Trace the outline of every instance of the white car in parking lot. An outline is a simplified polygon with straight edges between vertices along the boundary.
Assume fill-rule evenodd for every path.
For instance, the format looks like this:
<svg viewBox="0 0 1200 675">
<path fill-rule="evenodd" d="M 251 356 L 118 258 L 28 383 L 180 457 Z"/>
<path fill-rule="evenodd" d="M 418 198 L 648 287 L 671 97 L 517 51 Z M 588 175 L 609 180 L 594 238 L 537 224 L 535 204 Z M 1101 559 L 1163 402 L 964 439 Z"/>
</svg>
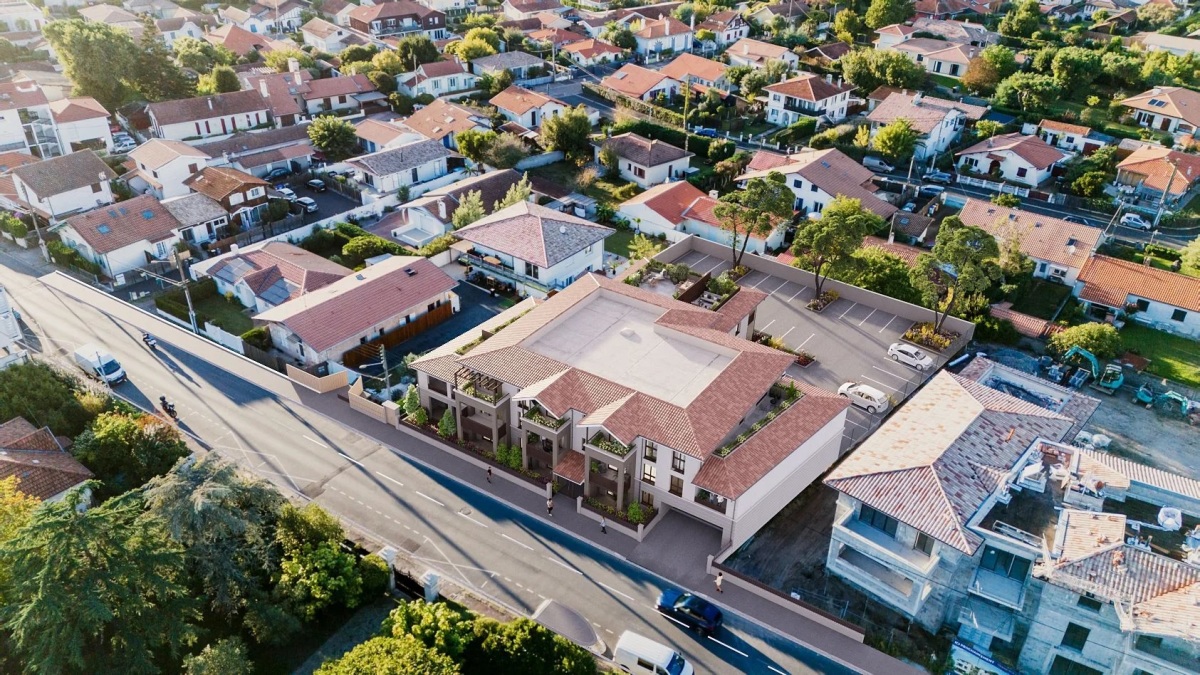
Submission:
<svg viewBox="0 0 1200 675">
<path fill-rule="evenodd" d="M 890 406 L 890 399 L 883 392 L 868 385 L 852 382 L 848 382 L 839 387 L 838 395 L 849 398 L 852 404 L 865 409 L 870 413 L 885 412 Z"/>
<path fill-rule="evenodd" d="M 888 355 L 892 360 L 912 367 L 920 371 L 926 371 L 934 368 L 934 361 L 930 356 L 917 347 L 904 343 L 897 343 L 891 344 L 888 350 Z"/>
</svg>

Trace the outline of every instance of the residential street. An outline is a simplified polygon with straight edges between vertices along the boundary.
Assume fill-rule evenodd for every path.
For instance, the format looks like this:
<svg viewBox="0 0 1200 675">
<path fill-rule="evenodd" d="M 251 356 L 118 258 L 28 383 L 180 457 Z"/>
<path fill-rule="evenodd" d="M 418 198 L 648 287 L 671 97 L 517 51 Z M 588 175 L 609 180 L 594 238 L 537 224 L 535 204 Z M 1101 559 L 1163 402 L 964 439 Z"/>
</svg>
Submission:
<svg viewBox="0 0 1200 675">
<path fill-rule="evenodd" d="M 529 614 L 547 599 L 555 599 L 581 613 L 610 648 L 626 628 L 679 648 L 701 673 L 781 673 L 912 672 L 908 666 L 729 585 L 717 600 L 726 610 L 726 628 L 714 638 L 704 639 L 654 612 L 653 601 L 665 581 L 630 559 L 664 572 L 708 597 L 716 594 L 695 552 L 666 547 L 650 549 L 614 531 L 602 536 L 594 522 L 574 513 L 573 501 L 559 498 L 552 522 L 544 518 L 543 498 L 498 474 L 489 485 L 481 468 L 462 456 L 448 454 L 424 438 L 377 423 L 354 412 L 334 395 L 318 396 L 282 377 L 60 274 L 37 280 L 51 269 L 34 263 L 31 255 L 2 252 L 0 278 L 22 312 L 31 344 L 58 356 L 85 341 L 102 343 L 123 365 L 131 378 L 115 392 L 149 410 L 162 394 L 178 405 L 181 427 L 211 448 L 265 477 L 289 493 L 316 500 L 354 526 L 413 555 L 441 573 Z M 849 669 L 739 613 L 745 611 L 855 665 Z M 139 340 L 142 329 L 157 335 L 160 349 L 150 353 Z M 617 554 L 604 551 L 588 541 L 602 538 Z"/>
</svg>

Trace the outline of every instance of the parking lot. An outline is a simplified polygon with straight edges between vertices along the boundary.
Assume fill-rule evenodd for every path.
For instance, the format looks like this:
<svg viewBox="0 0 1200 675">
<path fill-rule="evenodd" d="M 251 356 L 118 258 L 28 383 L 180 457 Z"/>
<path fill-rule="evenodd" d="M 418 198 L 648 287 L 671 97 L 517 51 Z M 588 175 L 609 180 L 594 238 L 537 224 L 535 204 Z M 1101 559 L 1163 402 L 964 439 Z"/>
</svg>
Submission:
<svg viewBox="0 0 1200 675">
<path fill-rule="evenodd" d="M 361 205 L 354 200 L 332 190 L 317 192 L 309 188 L 305 184 L 307 177 L 297 176 L 288 180 L 274 182 L 274 188 L 287 187 L 294 191 L 297 197 L 310 197 L 318 204 L 318 211 L 314 213 L 304 213 L 304 222 L 309 223 L 325 219 L 351 210 Z"/>
<path fill-rule="evenodd" d="M 899 341 L 913 321 L 873 307 L 841 298 L 817 314 L 805 306 L 816 295 L 813 288 L 754 270 L 738 281 L 741 286 L 766 292 L 770 295 L 758 308 L 755 320 L 756 330 L 779 338 L 792 350 L 802 349 L 815 357 L 816 361 L 806 367 L 792 366 L 788 375 L 834 392 L 845 382 L 856 382 L 873 387 L 888 395 L 894 406 L 899 404 L 939 367 L 945 364 L 946 359 L 930 352 L 936 367 L 924 373 L 891 360 L 887 354 L 889 345 Z M 848 417 L 846 449 L 879 425 L 886 413 L 873 414 L 853 406 Z M 678 260 L 701 274 L 710 272 L 715 276 L 732 267 L 729 259 L 691 251 Z"/>
</svg>

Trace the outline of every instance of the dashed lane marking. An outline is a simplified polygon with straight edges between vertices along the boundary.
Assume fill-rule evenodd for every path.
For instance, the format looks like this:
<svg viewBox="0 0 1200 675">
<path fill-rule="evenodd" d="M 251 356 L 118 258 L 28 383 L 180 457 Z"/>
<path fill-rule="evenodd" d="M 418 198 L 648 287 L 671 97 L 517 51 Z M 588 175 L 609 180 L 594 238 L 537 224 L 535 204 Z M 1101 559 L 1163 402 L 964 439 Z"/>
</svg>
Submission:
<svg viewBox="0 0 1200 675">
<path fill-rule="evenodd" d="M 744 657 L 748 657 L 747 653 L 737 649 L 728 644 L 716 639 L 716 638 L 708 635 L 708 639 Z"/>
<path fill-rule="evenodd" d="M 419 491 L 416 491 L 416 495 L 417 494 L 427 500 L 444 507 L 445 505 L 444 503 Z"/>
<path fill-rule="evenodd" d="M 502 537 L 530 551 L 534 550 L 533 547 L 527 545 L 511 537 L 506 534 L 501 534 Z"/>
<path fill-rule="evenodd" d="M 619 595 L 623 597 L 632 602 L 635 601 L 635 598 L 608 585 L 602 582 L 595 582 L 603 588 L 611 592 Z"/>
<path fill-rule="evenodd" d="M 405 487 L 403 483 L 380 472 L 376 471 L 375 473 L 379 476 L 401 487 Z"/>
<path fill-rule="evenodd" d="M 583 573 L 577 569 L 563 562 L 551 557 L 547 556 L 542 556 L 546 559 L 560 566 L 577 574 L 582 575 Z"/>
<path fill-rule="evenodd" d="M 301 436 L 307 440 L 321 447 L 325 448 L 329 448 L 329 446 L 322 442 L 316 439 L 310 437 L 306 435 Z"/>
<path fill-rule="evenodd" d="M 484 528 L 488 528 L 490 527 L 486 524 L 471 517 L 471 516 L 461 513 L 457 513 L 462 517 L 474 523 L 475 524 Z"/>
</svg>

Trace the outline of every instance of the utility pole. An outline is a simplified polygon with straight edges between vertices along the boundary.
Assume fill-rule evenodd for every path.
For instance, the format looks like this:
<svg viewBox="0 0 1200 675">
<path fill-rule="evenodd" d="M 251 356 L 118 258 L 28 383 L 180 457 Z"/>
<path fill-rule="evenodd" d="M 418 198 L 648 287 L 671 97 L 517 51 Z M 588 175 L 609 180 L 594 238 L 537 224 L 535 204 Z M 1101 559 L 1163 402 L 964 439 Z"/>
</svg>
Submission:
<svg viewBox="0 0 1200 675">
<path fill-rule="evenodd" d="M 683 123 L 685 134 L 684 152 L 688 152 L 690 135 L 688 127 L 688 111 L 691 93 L 690 86 L 690 74 L 685 74 L 683 92 L 684 98 L 683 119 Z"/>
<path fill-rule="evenodd" d="M 1162 194 L 1157 212 L 1153 222 L 1152 230 L 1157 228 L 1163 215 L 1165 208 L 1165 204 L 1166 198 L 1172 187 L 1178 171 L 1178 160 L 1172 159 L 1167 159 L 1172 166 L 1172 171 L 1170 179 L 1164 189 Z"/>
<path fill-rule="evenodd" d="M 142 276 L 149 277 L 170 284 L 177 287 L 182 287 L 187 305 L 191 327 L 194 333 L 199 334 L 197 321 L 197 317 L 191 297 L 189 288 L 187 284 L 157 274 L 146 270 L 142 270 Z"/>
<path fill-rule="evenodd" d="M 380 353 L 381 363 L 383 370 L 385 386 L 385 391 L 390 391 L 390 373 L 387 362 L 387 354 L 385 346 L 381 344 L 379 347 Z"/>
</svg>

